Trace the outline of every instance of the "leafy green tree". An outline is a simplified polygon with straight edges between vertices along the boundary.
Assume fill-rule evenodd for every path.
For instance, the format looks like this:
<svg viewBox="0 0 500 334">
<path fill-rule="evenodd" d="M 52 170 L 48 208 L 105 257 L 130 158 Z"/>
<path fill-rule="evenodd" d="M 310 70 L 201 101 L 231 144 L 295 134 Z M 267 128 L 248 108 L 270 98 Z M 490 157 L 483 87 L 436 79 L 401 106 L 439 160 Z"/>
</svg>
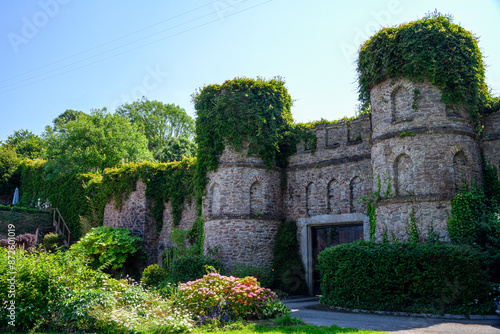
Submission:
<svg viewBox="0 0 500 334">
<path fill-rule="evenodd" d="M 35 159 L 43 156 L 44 147 L 45 143 L 44 139 L 40 137 L 25 129 L 20 129 L 22 130 L 15 131 L 13 135 L 9 136 L 5 143 L 3 145 L 13 148 L 20 157 L 23 158 Z"/>
<path fill-rule="evenodd" d="M 176 138 L 178 137 L 172 137 L 167 140 L 166 144 L 155 151 L 154 158 L 161 162 L 166 162 L 181 161 L 185 157 L 190 158 L 196 156 L 196 144 L 192 141 L 185 137 Z"/>
<path fill-rule="evenodd" d="M 64 172 L 79 172 L 102 171 L 106 168 L 114 167 L 126 162 L 136 162 L 152 160 L 152 156 L 147 147 L 147 139 L 137 126 L 132 124 L 124 117 L 114 114 L 109 114 L 102 110 L 94 110 L 90 115 L 84 114 L 79 115 L 76 119 L 56 125 L 56 131 L 46 127 L 48 167 L 49 172 L 57 174 Z"/>
<path fill-rule="evenodd" d="M 81 111 L 77 111 L 70 109 L 68 109 L 62 113 L 57 117 L 53 120 L 53 130 L 56 131 L 59 129 L 63 129 L 63 127 L 62 126 L 70 121 L 75 121 L 79 115 L 80 116 L 85 115 L 85 113 Z"/>
<path fill-rule="evenodd" d="M 116 112 L 120 115 L 127 117 L 132 124 L 136 124 L 143 128 L 148 141 L 148 146 L 151 152 L 155 153 L 162 149 L 167 143 L 170 138 L 177 137 L 177 138 L 184 137 L 191 139 L 193 138 L 195 126 L 194 121 L 181 107 L 173 104 L 167 104 L 157 101 L 150 101 L 144 97 L 142 99 L 129 104 L 125 104 L 119 107 Z"/>
</svg>

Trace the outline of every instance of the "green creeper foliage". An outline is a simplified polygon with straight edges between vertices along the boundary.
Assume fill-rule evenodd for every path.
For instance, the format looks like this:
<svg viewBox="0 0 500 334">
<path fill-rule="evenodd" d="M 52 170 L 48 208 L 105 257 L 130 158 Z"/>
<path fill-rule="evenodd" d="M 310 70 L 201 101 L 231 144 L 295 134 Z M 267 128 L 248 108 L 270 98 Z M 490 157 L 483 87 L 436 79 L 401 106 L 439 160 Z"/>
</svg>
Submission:
<svg viewBox="0 0 500 334">
<path fill-rule="evenodd" d="M 359 81 L 359 99 L 365 105 L 369 105 L 370 95 L 370 89 L 376 84 L 388 78 L 407 78 L 414 81 L 422 81 L 427 79 L 442 91 L 442 102 L 451 105 L 463 105 L 467 107 L 472 115 L 477 117 L 481 111 L 486 111 L 498 107 L 498 101 L 492 98 L 489 93 L 485 81 L 484 66 L 481 53 L 477 43 L 477 39 L 472 33 L 453 23 L 451 18 L 437 13 L 432 13 L 422 19 L 404 24 L 396 27 L 382 29 L 361 46 L 357 66 Z"/>
<path fill-rule="evenodd" d="M 208 85 L 194 95 L 193 100 L 197 112 L 196 127 L 196 141 L 198 146 L 197 161 L 197 183 L 198 193 L 202 193 L 207 182 L 206 177 L 207 172 L 216 169 L 218 164 L 218 157 L 227 145 L 240 152 L 244 146 L 248 144 L 248 154 L 256 154 L 260 156 L 268 167 L 272 166 L 279 151 L 279 141 L 292 122 L 292 118 L 290 110 L 292 102 L 282 80 L 278 78 L 267 81 L 263 79 L 236 78 L 232 80 L 227 80 L 221 85 Z"/>
<path fill-rule="evenodd" d="M 472 247 L 464 245 L 404 243 L 378 243 L 362 241 L 358 241 L 324 249 L 318 258 L 323 296 L 320 301 L 327 305 L 358 309 L 412 312 L 416 313 L 487 314 L 494 312 L 494 305 L 491 293 L 494 292 L 489 283 L 485 255 Z"/>
<path fill-rule="evenodd" d="M 8 196 L 13 196 L 16 187 L 19 187 L 20 183 L 20 176 L 19 167 L 21 163 L 21 160 L 15 150 L 15 149 L 7 147 L 0 147 L 0 194 Z"/>
<path fill-rule="evenodd" d="M 485 209 L 485 197 L 483 191 L 476 186 L 472 186 L 471 189 L 464 188 L 454 196 L 451 202 L 452 207 L 451 216 L 452 216 L 448 221 L 448 231 L 450 238 L 454 243 L 463 244 L 472 244 L 477 239 L 478 227 L 482 219 L 483 213 Z"/>
<path fill-rule="evenodd" d="M 299 252 L 299 245 L 297 239 L 297 227 L 294 221 L 280 223 L 277 231 L 273 253 L 273 259 L 274 279 L 273 288 L 278 289 L 290 295 L 298 295 L 306 293 L 305 274 L 301 258 Z"/>
<path fill-rule="evenodd" d="M 207 182 L 207 172 L 217 169 L 219 157 L 227 145 L 238 152 L 248 148 L 248 155 L 259 155 L 269 169 L 275 164 L 283 168 L 287 165 L 289 156 L 296 152 L 296 145 L 301 140 L 305 140 L 309 148 L 316 148 L 316 138 L 311 132 L 314 124 L 293 124 L 293 119 L 290 111 L 292 100 L 285 87 L 285 83 L 279 76 L 270 80 L 243 78 L 237 78 L 225 81 L 222 85 L 215 84 L 206 86 L 192 96 L 197 113 L 196 126 L 196 142 L 198 146 L 195 183 L 198 204 L 201 208 L 201 198 Z"/>
<path fill-rule="evenodd" d="M 73 254 L 82 256 L 89 260 L 89 265 L 94 269 L 104 268 L 108 267 L 115 270 L 121 269 L 128 257 L 142 250 L 141 243 L 142 240 L 138 237 L 130 234 L 130 230 L 123 228 L 114 228 L 107 226 L 103 226 L 94 228 L 70 248 Z"/>
<path fill-rule="evenodd" d="M 500 181 L 498 178 L 496 167 L 487 164 L 483 157 L 483 185 L 482 189 L 476 185 L 469 187 L 465 186 L 458 192 L 455 195 L 451 202 L 452 209 L 451 214 L 448 220 L 448 232 L 453 243 L 471 245 L 483 251 L 486 256 L 488 261 L 490 274 L 494 282 L 500 282 Z"/>
<path fill-rule="evenodd" d="M 193 197 L 193 187 L 194 159 L 186 159 L 180 162 L 166 163 L 155 163 L 151 162 L 123 164 L 119 167 L 106 169 L 103 173 L 87 173 L 62 175 L 55 179 L 47 177 L 45 172 L 46 162 L 42 160 L 25 160 L 21 165 L 21 203 L 26 206 L 34 206 L 39 199 L 48 198 L 53 207 L 59 208 L 75 239 L 79 239 L 81 232 L 80 217 L 88 217 L 93 220 L 94 227 L 102 224 L 105 206 L 109 199 L 113 199 L 117 207 L 120 208 L 131 192 L 135 190 L 138 180 L 142 180 L 146 185 L 146 194 L 152 215 L 155 219 L 158 232 L 162 228 L 165 203 L 170 202 L 172 206 L 173 221 L 176 226 L 181 218 L 184 200 Z"/>
</svg>

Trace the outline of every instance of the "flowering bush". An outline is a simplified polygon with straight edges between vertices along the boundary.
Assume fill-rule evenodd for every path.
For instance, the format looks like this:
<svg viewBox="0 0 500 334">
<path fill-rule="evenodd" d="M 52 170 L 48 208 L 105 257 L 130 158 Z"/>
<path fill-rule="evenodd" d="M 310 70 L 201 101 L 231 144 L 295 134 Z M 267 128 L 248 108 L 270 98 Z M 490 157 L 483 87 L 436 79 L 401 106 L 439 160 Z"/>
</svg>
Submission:
<svg viewBox="0 0 500 334">
<path fill-rule="evenodd" d="M 210 273 L 197 280 L 188 282 L 180 285 L 174 299 L 179 303 L 194 313 L 200 316 L 207 316 L 214 307 L 223 307 L 227 306 L 232 316 L 244 318 L 258 318 L 265 317 L 263 310 L 267 302 L 277 301 L 277 295 L 269 289 L 262 288 L 255 277 L 238 278 L 231 276 L 223 276 L 217 273 Z"/>
<path fill-rule="evenodd" d="M 81 257 L 74 257 L 72 252 L 63 252 L 59 250 L 52 252 L 35 251 L 31 253 L 17 248 L 15 254 L 8 253 L 7 249 L 0 247 L 0 301 L 0 332 L 13 329 L 25 331 L 29 330 L 36 331 L 47 329 L 68 332 L 78 331 L 106 333 L 174 333 L 191 331 L 195 324 L 190 313 L 162 297 L 155 291 L 146 290 L 133 281 L 113 279 L 107 274 L 91 269 Z M 15 317 L 9 317 L 12 313 L 11 308 L 15 310 Z M 11 267 L 11 264 L 15 266 L 15 273 Z"/>
<path fill-rule="evenodd" d="M 114 303 L 110 303 L 103 305 L 94 304 L 88 311 L 95 322 L 95 326 L 100 332 L 117 333 L 183 333 L 192 331 L 194 324 L 192 320 L 192 315 L 186 310 L 176 306 L 171 301 L 161 298 L 156 292 L 144 290 L 140 285 L 134 285 L 126 284 L 121 291 L 116 291 L 116 288 L 112 288 L 113 292 L 113 299 Z"/>
</svg>

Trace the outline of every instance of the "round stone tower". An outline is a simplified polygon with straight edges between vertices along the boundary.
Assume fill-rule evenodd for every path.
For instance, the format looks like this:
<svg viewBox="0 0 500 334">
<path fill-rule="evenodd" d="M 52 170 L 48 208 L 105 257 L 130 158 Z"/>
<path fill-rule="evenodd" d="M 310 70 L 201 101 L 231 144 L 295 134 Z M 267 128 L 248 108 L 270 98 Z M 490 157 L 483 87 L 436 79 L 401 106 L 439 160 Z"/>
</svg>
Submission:
<svg viewBox="0 0 500 334">
<path fill-rule="evenodd" d="M 441 91 L 427 81 L 415 82 L 405 79 L 389 79 L 375 85 L 370 92 L 372 111 L 372 142 L 371 155 L 374 180 L 373 191 L 380 190 L 383 200 L 376 203 L 376 239 L 380 241 L 384 233 L 401 241 L 409 239 L 411 225 L 416 226 L 420 236 L 425 238 L 431 226 L 441 239 L 447 240 L 447 215 L 451 210 L 450 201 L 457 189 L 465 183 L 470 184 L 481 179 L 481 160 L 477 138 L 471 118 L 464 108 L 459 108 L 441 103 Z"/>
<path fill-rule="evenodd" d="M 281 169 L 275 165 L 284 158 L 279 155 L 280 140 L 284 132 L 288 130 L 293 120 L 290 113 L 291 99 L 280 77 L 269 80 L 261 79 L 237 78 L 225 82 L 221 85 L 210 85 L 203 88 L 195 98 L 195 105 L 198 115 L 196 122 L 199 167 L 198 180 L 206 181 L 203 202 L 203 210 L 205 241 L 205 248 L 215 248 L 221 254 L 224 264 L 229 267 L 235 264 L 266 266 L 272 266 L 274 241 L 277 230 L 283 216 L 281 201 Z"/>
<path fill-rule="evenodd" d="M 280 198 L 280 190 L 281 170 L 276 167 L 268 169 L 258 156 L 247 156 L 246 152 L 236 152 L 231 149 L 225 149 L 220 158 L 217 170 L 208 174 L 209 181 L 204 201 L 203 214 L 205 225 L 205 248 L 218 248 L 225 265 L 230 267 L 235 264 L 266 266 L 271 266 L 275 236 L 282 216 Z"/>
</svg>

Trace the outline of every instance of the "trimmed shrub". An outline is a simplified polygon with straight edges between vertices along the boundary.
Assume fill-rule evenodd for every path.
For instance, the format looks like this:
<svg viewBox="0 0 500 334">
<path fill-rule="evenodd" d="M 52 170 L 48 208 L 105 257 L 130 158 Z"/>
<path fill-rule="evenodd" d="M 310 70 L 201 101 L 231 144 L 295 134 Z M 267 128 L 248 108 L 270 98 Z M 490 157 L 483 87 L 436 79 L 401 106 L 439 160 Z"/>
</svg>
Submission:
<svg viewBox="0 0 500 334">
<path fill-rule="evenodd" d="M 42 243 L 43 247 L 47 250 L 53 250 L 63 245 L 64 237 L 65 239 L 64 235 L 55 233 L 49 233 L 44 236 Z"/>
<path fill-rule="evenodd" d="M 141 281 L 142 284 L 147 287 L 157 287 L 163 282 L 167 280 L 168 276 L 168 275 L 167 271 L 163 268 L 162 268 L 157 264 L 152 264 L 144 269 Z"/>
<path fill-rule="evenodd" d="M 203 255 L 184 255 L 186 256 L 181 256 L 173 260 L 167 270 L 168 272 L 169 280 L 170 280 L 176 283 L 179 282 L 183 283 L 201 278 L 206 274 L 206 270 L 205 266 L 211 266 L 216 270 L 220 272 L 224 270 L 224 267 L 221 260 L 217 259 L 213 259 Z"/>
<path fill-rule="evenodd" d="M 470 246 L 445 244 L 389 243 L 375 243 L 363 241 L 331 247 L 321 252 L 318 258 L 323 296 L 320 301 L 327 305 L 372 310 L 403 311 L 421 313 L 486 314 L 494 312 L 492 289 L 487 272 L 486 259 L 484 254 Z"/>
</svg>

